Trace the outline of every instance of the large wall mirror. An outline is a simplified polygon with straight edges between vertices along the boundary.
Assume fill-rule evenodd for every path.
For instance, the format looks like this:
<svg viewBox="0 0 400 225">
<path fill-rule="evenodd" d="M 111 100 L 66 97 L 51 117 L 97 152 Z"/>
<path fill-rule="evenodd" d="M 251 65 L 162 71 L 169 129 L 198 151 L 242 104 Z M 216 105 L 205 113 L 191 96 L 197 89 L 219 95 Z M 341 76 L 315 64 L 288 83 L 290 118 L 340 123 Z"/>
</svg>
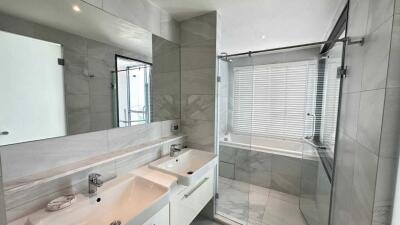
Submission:
<svg viewBox="0 0 400 225">
<path fill-rule="evenodd" d="M 133 126 L 146 123 L 180 118 L 180 48 L 178 44 L 154 35 L 140 27 L 112 15 L 82 1 L 68 0 L 61 1 L 47 0 L 26 1 L 22 0 L 1 0 L 0 5 L 0 87 L 0 145 L 4 145 L 102 130 L 119 127 Z"/>
</svg>

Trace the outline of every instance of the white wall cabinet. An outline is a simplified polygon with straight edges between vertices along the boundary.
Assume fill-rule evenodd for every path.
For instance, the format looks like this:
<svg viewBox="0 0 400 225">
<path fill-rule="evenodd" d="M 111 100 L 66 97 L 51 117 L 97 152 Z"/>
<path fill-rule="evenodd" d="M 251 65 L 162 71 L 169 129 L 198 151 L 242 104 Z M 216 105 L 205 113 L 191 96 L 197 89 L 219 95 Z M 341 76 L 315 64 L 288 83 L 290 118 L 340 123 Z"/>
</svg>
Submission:
<svg viewBox="0 0 400 225">
<path fill-rule="evenodd" d="M 202 177 L 199 181 L 192 185 L 187 187 L 177 194 L 173 196 L 170 201 L 170 225 L 189 225 L 193 220 L 197 216 L 207 203 L 211 200 L 213 196 L 214 182 L 214 170 L 210 170 L 206 175 Z"/>
</svg>

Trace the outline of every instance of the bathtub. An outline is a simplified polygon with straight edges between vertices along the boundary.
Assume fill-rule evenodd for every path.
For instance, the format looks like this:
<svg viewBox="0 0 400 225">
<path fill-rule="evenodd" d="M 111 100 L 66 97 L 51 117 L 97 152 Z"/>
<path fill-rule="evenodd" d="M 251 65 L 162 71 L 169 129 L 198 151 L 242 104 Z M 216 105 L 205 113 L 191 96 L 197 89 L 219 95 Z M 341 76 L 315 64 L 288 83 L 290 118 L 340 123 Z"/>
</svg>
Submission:
<svg viewBox="0 0 400 225">
<path fill-rule="evenodd" d="M 300 191 L 300 183 L 302 167 L 306 161 L 314 161 L 318 158 L 311 145 L 304 141 L 294 141 L 260 137 L 232 134 L 222 137 L 219 141 L 219 174 L 223 177 L 240 181 L 263 187 L 270 188 L 283 192 L 295 195 L 299 195 Z"/>
</svg>

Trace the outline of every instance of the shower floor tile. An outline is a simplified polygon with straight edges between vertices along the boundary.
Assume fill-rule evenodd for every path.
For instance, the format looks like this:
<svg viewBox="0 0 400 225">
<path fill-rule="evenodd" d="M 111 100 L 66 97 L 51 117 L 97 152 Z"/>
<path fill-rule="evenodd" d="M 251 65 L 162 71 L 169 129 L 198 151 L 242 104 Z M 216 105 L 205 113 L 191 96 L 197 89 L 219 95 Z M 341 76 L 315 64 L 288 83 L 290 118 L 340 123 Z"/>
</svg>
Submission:
<svg viewBox="0 0 400 225">
<path fill-rule="evenodd" d="M 219 197 L 217 201 L 217 213 L 239 223 L 249 225 L 306 225 L 299 208 L 299 198 L 295 196 L 270 189 L 253 185 L 246 183 L 222 177 L 219 177 Z"/>
</svg>

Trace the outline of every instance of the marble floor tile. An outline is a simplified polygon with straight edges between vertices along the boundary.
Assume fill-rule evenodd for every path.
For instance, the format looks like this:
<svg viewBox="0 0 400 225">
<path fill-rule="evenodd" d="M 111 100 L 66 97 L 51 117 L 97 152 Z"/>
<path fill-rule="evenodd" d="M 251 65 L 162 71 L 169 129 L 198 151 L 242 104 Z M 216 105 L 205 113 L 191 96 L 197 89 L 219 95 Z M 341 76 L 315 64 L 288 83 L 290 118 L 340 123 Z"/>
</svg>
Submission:
<svg viewBox="0 0 400 225">
<path fill-rule="evenodd" d="M 299 200 L 297 196 L 292 195 L 266 188 L 231 179 L 220 177 L 219 180 L 219 198 L 217 201 L 217 213 L 234 221 L 242 224 L 251 225 L 306 225 L 299 208 Z"/>
</svg>

